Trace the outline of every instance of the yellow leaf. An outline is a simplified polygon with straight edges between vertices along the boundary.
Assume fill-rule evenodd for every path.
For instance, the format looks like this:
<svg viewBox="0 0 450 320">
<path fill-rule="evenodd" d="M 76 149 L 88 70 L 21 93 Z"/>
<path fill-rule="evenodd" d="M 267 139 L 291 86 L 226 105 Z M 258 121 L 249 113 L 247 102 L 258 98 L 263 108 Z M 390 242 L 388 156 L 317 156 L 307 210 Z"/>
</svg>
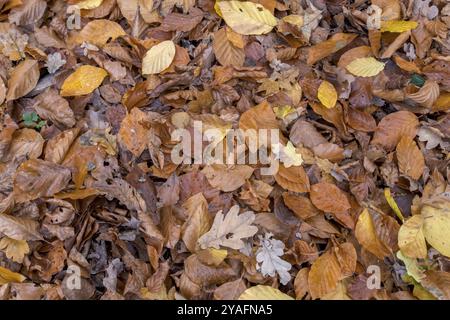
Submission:
<svg viewBox="0 0 450 320">
<path fill-rule="evenodd" d="M 284 119 L 289 115 L 296 112 L 296 109 L 288 105 L 285 105 L 281 107 L 274 107 L 273 109 L 277 118 L 282 119 Z"/>
<path fill-rule="evenodd" d="M 427 248 L 423 231 L 423 220 L 422 216 L 418 215 L 414 215 L 403 224 L 400 228 L 398 236 L 398 244 L 401 251 L 405 256 L 412 258 L 419 258 L 423 259 L 427 257 Z"/>
<path fill-rule="evenodd" d="M 84 65 L 80 67 L 66 79 L 61 89 L 61 96 L 65 97 L 70 96 L 79 96 L 86 95 L 91 93 L 100 86 L 103 81 L 108 74 L 104 69 L 88 65 Z"/>
<path fill-rule="evenodd" d="M 351 73 L 356 76 L 363 77 L 370 77 L 378 75 L 384 68 L 385 64 L 379 61 L 372 57 L 368 57 L 364 58 L 360 58 L 353 61 L 346 66 L 346 69 Z"/>
<path fill-rule="evenodd" d="M 424 222 L 423 227 L 425 237 L 428 243 L 434 248 L 447 257 L 450 257 L 450 198 L 442 196 L 436 200 L 429 204 L 424 205 L 421 212 Z"/>
<path fill-rule="evenodd" d="M 270 11 L 265 8 L 260 4 L 256 4 L 252 2 L 244 1 L 245 2 L 235 1 L 222 1 L 217 3 L 223 17 L 228 26 L 232 28 L 237 33 L 245 35 L 259 35 L 269 33 L 277 23 L 277 19 L 272 15 Z"/>
<path fill-rule="evenodd" d="M 223 18 L 223 16 L 219 6 L 219 2 L 222 0 L 217 0 L 215 3 L 214 8 L 216 12 L 219 17 Z"/>
<path fill-rule="evenodd" d="M 415 21 L 407 21 L 395 20 L 392 20 L 388 21 L 383 21 L 381 27 L 381 32 L 389 32 L 400 33 L 415 29 L 418 25 L 419 24 Z"/>
<path fill-rule="evenodd" d="M 0 250 L 4 251 L 7 257 L 15 262 L 20 263 L 24 262 L 23 261 L 24 256 L 30 252 L 29 247 L 26 241 L 24 240 L 17 240 L 7 237 L 5 237 L 0 240 Z"/>
<path fill-rule="evenodd" d="M 360 244 L 368 251 L 376 256 L 381 259 L 389 255 L 390 251 L 386 247 L 379 239 L 376 233 L 375 227 L 371 216 L 368 210 L 366 208 L 360 215 L 357 222 L 355 230 L 355 235 Z"/>
<path fill-rule="evenodd" d="M 407 272 L 410 276 L 414 278 L 414 280 L 420 283 L 422 281 L 421 280 L 425 278 L 424 270 L 421 269 L 416 259 L 410 258 L 403 255 L 401 251 L 397 251 L 397 258 L 401 260 L 405 265 Z"/>
<path fill-rule="evenodd" d="M 75 5 L 80 9 L 84 9 L 88 10 L 97 8 L 98 7 L 102 4 L 103 0 L 86 0 L 78 3 Z"/>
<path fill-rule="evenodd" d="M 22 275 L 18 273 L 13 272 L 8 269 L 1 267 L 0 268 L 0 285 L 3 285 L 9 283 L 19 283 L 23 282 L 26 278 Z"/>
<path fill-rule="evenodd" d="M 175 57 L 176 49 L 175 44 L 171 40 L 167 40 L 160 43 L 154 46 L 148 51 L 144 57 L 142 65 L 142 74 L 144 75 L 157 74 L 168 68 L 171 64 Z"/>
<path fill-rule="evenodd" d="M 394 212 L 401 221 L 404 222 L 405 219 L 404 218 L 397 204 L 391 194 L 390 189 L 391 188 L 385 188 L 384 193 L 386 199 L 388 203 Z"/>
<path fill-rule="evenodd" d="M 292 297 L 283 293 L 279 290 L 269 286 L 261 285 L 257 285 L 247 289 L 240 295 L 239 300 L 294 300 Z"/>
<path fill-rule="evenodd" d="M 123 29 L 118 23 L 104 19 L 99 20 L 94 20 L 90 22 L 77 34 L 76 34 L 72 40 L 77 44 L 82 44 L 83 42 L 87 42 L 94 45 L 99 47 L 103 47 L 110 39 L 114 40 L 119 37 L 127 34 Z"/>
<path fill-rule="evenodd" d="M 318 98 L 321 103 L 327 108 L 330 109 L 335 107 L 337 100 L 337 94 L 336 90 L 332 84 L 330 82 L 326 81 L 322 81 L 321 85 L 319 86 L 318 93 Z"/>
</svg>

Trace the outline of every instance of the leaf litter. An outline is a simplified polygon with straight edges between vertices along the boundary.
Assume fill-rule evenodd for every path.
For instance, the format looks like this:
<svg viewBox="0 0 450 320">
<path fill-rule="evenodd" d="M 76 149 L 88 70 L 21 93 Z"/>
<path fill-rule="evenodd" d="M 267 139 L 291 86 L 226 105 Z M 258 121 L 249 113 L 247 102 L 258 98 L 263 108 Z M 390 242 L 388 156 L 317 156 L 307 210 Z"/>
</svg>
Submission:
<svg viewBox="0 0 450 320">
<path fill-rule="evenodd" d="M 222 1 L 8 0 L 0 2 L 0 299 L 116 299 L 320 299 L 355 300 L 450 299 L 450 155 L 450 3 L 444 0 L 340 1 L 309 0 Z M 279 142 L 265 141 L 279 167 L 273 174 L 264 174 L 265 163 L 222 163 L 215 161 L 230 152 L 229 143 L 220 155 L 209 152 L 226 140 L 227 133 L 234 129 L 251 130 L 271 129 L 280 132 Z M 201 151 L 209 154 L 207 161 L 192 163 L 189 153 L 176 163 L 173 156 L 179 141 L 174 135 L 180 128 L 190 135 L 211 133 L 200 144 Z M 71 289 L 73 270 L 79 270 L 79 287 Z M 244 152 L 250 158 L 252 144 L 244 142 Z M 200 120 L 204 128 L 195 127 Z"/>
</svg>

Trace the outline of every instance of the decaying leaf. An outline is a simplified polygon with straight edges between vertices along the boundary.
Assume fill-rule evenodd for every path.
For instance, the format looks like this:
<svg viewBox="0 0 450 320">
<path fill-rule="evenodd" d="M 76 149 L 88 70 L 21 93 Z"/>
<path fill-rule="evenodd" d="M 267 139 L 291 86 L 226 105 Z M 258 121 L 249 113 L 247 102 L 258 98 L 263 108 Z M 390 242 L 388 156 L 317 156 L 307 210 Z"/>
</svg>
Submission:
<svg viewBox="0 0 450 320">
<path fill-rule="evenodd" d="M 293 300 L 293 298 L 272 287 L 263 285 L 259 285 L 247 289 L 240 295 L 239 300 Z"/>
</svg>

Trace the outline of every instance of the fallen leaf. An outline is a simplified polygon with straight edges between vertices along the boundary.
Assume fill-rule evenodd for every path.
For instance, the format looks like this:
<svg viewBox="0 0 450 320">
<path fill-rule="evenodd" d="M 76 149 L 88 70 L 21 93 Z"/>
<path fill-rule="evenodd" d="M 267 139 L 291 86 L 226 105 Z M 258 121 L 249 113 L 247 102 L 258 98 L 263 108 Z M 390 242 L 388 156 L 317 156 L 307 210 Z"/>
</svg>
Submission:
<svg viewBox="0 0 450 320">
<path fill-rule="evenodd" d="M 32 91 L 36 86 L 39 80 L 40 75 L 39 66 L 38 62 L 36 60 L 26 59 L 21 62 L 18 66 L 14 68 L 12 72 L 8 81 L 8 90 L 6 96 L 6 101 L 11 101 L 22 97 L 26 95 Z"/>
<path fill-rule="evenodd" d="M 353 61 L 348 64 L 345 68 L 352 74 L 359 77 L 372 77 L 377 75 L 385 69 L 385 64 L 379 61 L 372 57 L 367 57 L 365 58 L 360 58 Z"/>
<path fill-rule="evenodd" d="M 0 241 L 0 250 L 4 251 L 6 255 L 6 257 L 17 263 L 22 263 L 24 258 L 30 251 L 28 244 L 25 240 L 17 240 L 7 237 L 3 237 Z"/>
<path fill-rule="evenodd" d="M 423 217 L 420 215 L 416 215 L 405 221 L 405 222 L 400 228 L 398 236 L 398 244 L 402 253 L 407 257 L 412 258 L 425 259 L 427 256 L 427 248 L 423 231 Z"/>
<path fill-rule="evenodd" d="M 61 89 L 61 96 L 65 97 L 72 96 L 79 96 L 86 95 L 91 93 L 100 86 L 103 81 L 108 74 L 104 69 L 88 65 L 84 65 L 77 68 L 64 82 Z"/>
<path fill-rule="evenodd" d="M 335 107 L 337 100 L 337 94 L 336 90 L 332 84 L 327 81 L 322 81 L 321 85 L 319 86 L 318 93 L 318 98 L 321 103 L 326 107 L 330 109 Z"/>
<path fill-rule="evenodd" d="M 262 285 L 258 285 L 247 289 L 240 295 L 239 300 L 295 300 L 291 297 L 283 293 L 279 290 L 268 286 Z"/>
<path fill-rule="evenodd" d="M 241 2 L 232 0 L 233 1 L 222 1 L 218 2 L 218 6 L 220 9 L 221 15 L 228 26 L 232 28 L 236 32 L 245 35 L 259 35 L 269 33 L 277 24 L 277 20 L 270 12 L 260 4 L 256 4 L 252 2 L 246 1 Z"/>
<path fill-rule="evenodd" d="M 415 180 L 419 180 L 424 171 L 425 167 L 425 161 L 422 153 L 417 146 L 415 142 L 411 138 L 407 136 L 403 136 L 400 140 L 397 146 L 396 151 L 398 162 L 400 172 L 410 177 Z"/>
<path fill-rule="evenodd" d="M 175 58 L 176 50 L 175 44 L 172 41 L 168 40 L 160 43 L 151 47 L 149 51 L 145 55 L 143 59 L 142 66 L 142 74 L 145 75 L 157 74 L 160 73 L 169 67 L 174 59 Z"/>
<path fill-rule="evenodd" d="M 225 217 L 221 211 L 217 212 L 212 226 L 210 230 L 199 238 L 198 242 L 203 249 L 210 248 L 214 248 L 218 249 L 222 246 L 238 250 L 243 248 L 245 244 L 242 239 L 251 237 L 258 231 L 257 227 L 251 225 L 255 219 L 255 215 L 250 211 L 239 214 L 239 206 L 236 205 L 231 208 Z"/>
</svg>

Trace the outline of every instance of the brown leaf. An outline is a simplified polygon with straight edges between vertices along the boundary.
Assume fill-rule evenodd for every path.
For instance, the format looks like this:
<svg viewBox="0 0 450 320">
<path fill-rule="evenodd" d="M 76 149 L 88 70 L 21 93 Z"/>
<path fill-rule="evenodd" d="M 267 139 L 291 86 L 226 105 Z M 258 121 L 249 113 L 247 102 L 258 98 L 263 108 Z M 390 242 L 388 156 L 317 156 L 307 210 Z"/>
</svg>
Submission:
<svg viewBox="0 0 450 320">
<path fill-rule="evenodd" d="M 345 47 L 354 40 L 358 36 L 355 34 L 337 33 L 332 35 L 328 40 L 321 42 L 311 47 L 308 52 L 308 56 L 307 63 L 310 65 L 314 64 L 317 62 L 333 53 L 337 52 Z"/>
<path fill-rule="evenodd" d="M 230 192 L 235 190 L 241 187 L 245 182 L 253 173 L 253 168 L 249 166 L 245 165 L 236 165 L 230 168 L 224 165 L 212 165 L 210 166 L 206 166 L 202 171 L 208 180 L 211 186 L 225 192 Z"/>
<path fill-rule="evenodd" d="M 36 98 L 36 102 L 33 106 L 37 113 L 42 119 L 51 121 L 55 124 L 61 126 L 61 125 L 70 128 L 74 126 L 76 122 L 74 114 L 67 101 L 59 95 L 58 91 L 50 88 L 41 94 Z"/>
<path fill-rule="evenodd" d="M 398 162 L 400 172 L 410 177 L 415 180 L 418 180 L 422 175 L 424 171 L 425 165 L 425 161 L 422 153 L 417 146 L 415 142 L 411 138 L 407 136 L 403 136 L 397 146 L 396 151 Z"/>
<path fill-rule="evenodd" d="M 204 234 L 209 231 L 211 224 L 211 220 L 208 211 L 208 204 L 202 193 L 198 193 L 190 198 L 183 204 L 183 208 L 184 208 L 188 217 L 185 223 L 182 228 L 181 232 L 181 237 L 189 251 L 194 252 L 196 251 L 197 242 L 200 237 Z"/>
<path fill-rule="evenodd" d="M 292 210 L 297 217 L 303 220 L 307 219 L 320 213 L 317 209 L 307 197 L 301 196 L 296 195 L 285 192 L 283 194 L 283 198 L 284 202 L 288 208 Z"/>
</svg>

